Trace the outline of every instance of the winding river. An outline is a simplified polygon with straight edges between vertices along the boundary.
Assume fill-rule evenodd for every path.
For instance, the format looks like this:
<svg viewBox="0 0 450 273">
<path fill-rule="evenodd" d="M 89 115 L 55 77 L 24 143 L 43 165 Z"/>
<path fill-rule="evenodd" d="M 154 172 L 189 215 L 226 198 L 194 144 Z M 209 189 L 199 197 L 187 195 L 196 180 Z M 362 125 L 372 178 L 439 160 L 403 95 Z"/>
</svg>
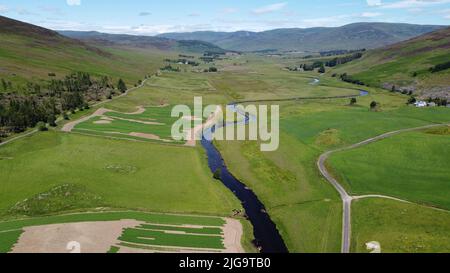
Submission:
<svg viewBox="0 0 450 273">
<path fill-rule="evenodd" d="M 206 151 L 210 170 L 214 173 L 219 169 L 221 170 L 221 180 L 226 187 L 233 192 L 236 197 L 240 200 L 245 210 L 245 212 L 254 229 L 255 246 L 259 248 L 262 253 L 287 253 L 288 250 L 275 224 L 267 213 L 264 204 L 258 198 L 255 193 L 244 184 L 232 175 L 225 164 L 222 156 L 211 140 L 216 128 L 216 126 L 204 130 L 204 136 L 201 143 Z M 256 121 L 256 117 L 244 113 L 235 105 L 238 103 L 232 103 L 226 107 L 235 112 L 241 117 L 241 121 L 225 123 L 219 126 L 225 127 L 240 124 L 247 124 L 250 122 Z M 274 100 L 267 100 L 272 102 L 277 101 L 319 99 L 342 98 L 347 98 L 363 96 L 367 96 L 369 93 L 363 90 L 359 90 L 359 95 L 347 96 L 325 97 L 297 98 Z M 266 100 L 260 101 L 247 101 L 239 103 L 261 102 Z M 318 83 L 316 78 L 313 83 Z"/>
</svg>

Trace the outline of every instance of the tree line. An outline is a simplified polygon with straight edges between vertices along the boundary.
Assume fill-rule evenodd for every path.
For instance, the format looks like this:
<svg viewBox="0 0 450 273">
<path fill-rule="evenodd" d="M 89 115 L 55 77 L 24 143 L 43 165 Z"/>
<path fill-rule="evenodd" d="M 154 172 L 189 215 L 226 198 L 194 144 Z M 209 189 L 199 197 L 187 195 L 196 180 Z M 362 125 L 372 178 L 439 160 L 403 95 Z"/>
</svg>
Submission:
<svg viewBox="0 0 450 273">
<path fill-rule="evenodd" d="M 53 79 L 40 84 L 36 83 L 26 83 L 24 91 L 22 87 L 15 87 L 2 78 L 0 83 L 7 82 L 4 92 L 0 92 L 0 138 L 8 136 L 11 133 L 19 133 L 24 131 L 28 128 L 34 127 L 40 122 L 48 123 L 51 126 L 56 126 L 56 117 L 62 114 L 67 118 L 67 112 L 72 112 L 89 108 L 89 102 L 106 98 L 110 99 L 114 95 L 125 92 L 127 89 L 125 82 L 120 78 L 117 84 L 117 90 L 113 85 L 110 78 L 105 76 L 94 79 L 89 73 L 81 72 L 77 72 L 66 76 L 62 79 Z"/>
<path fill-rule="evenodd" d="M 436 73 L 450 68 L 450 60 L 449 62 L 438 64 L 435 66 L 431 68 L 430 67 L 430 71 L 433 73 Z"/>
</svg>

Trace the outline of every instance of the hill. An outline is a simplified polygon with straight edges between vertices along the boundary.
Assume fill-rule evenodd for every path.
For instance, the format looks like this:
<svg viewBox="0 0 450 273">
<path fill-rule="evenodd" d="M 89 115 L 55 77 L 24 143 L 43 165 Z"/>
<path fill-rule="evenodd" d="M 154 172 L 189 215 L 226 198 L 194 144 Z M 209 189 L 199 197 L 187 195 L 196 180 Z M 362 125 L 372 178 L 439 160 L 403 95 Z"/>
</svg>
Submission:
<svg viewBox="0 0 450 273">
<path fill-rule="evenodd" d="M 139 48 L 149 49 L 168 50 L 202 54 L 209 51 L 214 52 L 225 52 L 225 50 L 215 45 L 208 42 L 196 40 L 191 40 L 175 41 L 177 40 L 161 37 L 143 36 L 120 34 L 111 34 L 96 32 L 68 31 L 59 31 L 60 34 L 68 37 L 80 40 L 88 44 L 106 46 L 117 46 Z"/>
<path fill-rule="evenodd" d="M 16 88 L 29 82 L 35 82 L 57 78 L 61 78 L 70 73 L 78 71 L 87 72 L 94 76 L 109 76 L 115 81 L 120 77 L 130 83 L 134 84 L 146 74 L 157 70 L 163 62 L 164 57 L 171 53 L 165 53 L 155 50 L 136 50 L 112 49 L 90 45 L 81 41 L 64 36 L 54 31 L 26 23 L 0 16 L 0 72 L 0 78 L 10 81 Z"/>
<path fill-rule="evenodd" d="M 210 31 L 186 33 L 172 33 L 162 34 L 157 37 L 160 37 L 181 40 L 199 40 L 209 42 L 228 50 L 245 51 L 258 51 L 267 50 L 290 51 L 308 51 L 312 52 L 336 50 L 349 50 L 365 48 L 370 49 L 384 46 L 406 40 L 443 27 L 441 26 L 388 23 L 356 23 L 338 27 L 325 28 L 323 27 L 315 28 L 306 28 L 278 29 L 261 32 L 249 32 L 245 31 L 233 32 L 210 32 Z"/>
<path fill-rule="evenodd" d="M 450 28 L 446 28 L 425 35 L 379 49 L 368 51 L 361 59 L 339 66 L 330 73 L 346 73 L 368 85 L 383 87 L 391 90 L 393 86 L 397 91 L 412 92 L 425 98 L 432 97 L 441 97 L 450 98 L 450 69 L 445 69 L 445 64 L 449 65 L 450 59 Z M 442 69 L 438 69 L 434 72 L 430 70 L 438 65 L 442 65 Z"/>
</svg>

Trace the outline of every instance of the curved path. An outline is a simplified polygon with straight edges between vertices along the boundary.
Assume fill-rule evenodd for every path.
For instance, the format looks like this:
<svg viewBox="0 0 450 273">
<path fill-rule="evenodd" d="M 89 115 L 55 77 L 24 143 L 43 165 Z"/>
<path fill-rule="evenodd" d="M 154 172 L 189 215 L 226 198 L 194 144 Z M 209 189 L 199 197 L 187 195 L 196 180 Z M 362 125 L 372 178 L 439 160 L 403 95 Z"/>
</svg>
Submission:
<svg viewBox="0 0 450 273">
<path fill-rule="evenodd" d="M 450 125 L 450 124 L 435 124 L 412 128 L 398 130 L 386 133 L 343 148 L 338 149 L 326 152 L 319 157 L 317 164 L 318 168 L 327 181 L 332 184 L 339 193 L 343 202 L 343 214 L 342 249 L 341 248 L 342 253 L 350 253 L 351 235 L 351 206 L 352 200 L 367 198 L 382 198 L 405 202 L 410 202 L 398 198 L 381 195 L 375 195 L 353 196 L 349 195 L 343 187 L 330 173 L 324 164 L 331 155 L 337 152 L 354 149 L 384 139 L 403 133 L 407 132 L 420 130 L 447 125 Z"/>
<path fill-rule="evenodd" d="M 0 143 L 0 146 L 2 146 L 17 140 L 23 138 L 24 138 L 30 135 L 37 133 L 39 131 L 36 129 L 32 129 L 34 130 L 24 133 L 23 134 L 18 136 L 5 141 Z"/>
</svg>

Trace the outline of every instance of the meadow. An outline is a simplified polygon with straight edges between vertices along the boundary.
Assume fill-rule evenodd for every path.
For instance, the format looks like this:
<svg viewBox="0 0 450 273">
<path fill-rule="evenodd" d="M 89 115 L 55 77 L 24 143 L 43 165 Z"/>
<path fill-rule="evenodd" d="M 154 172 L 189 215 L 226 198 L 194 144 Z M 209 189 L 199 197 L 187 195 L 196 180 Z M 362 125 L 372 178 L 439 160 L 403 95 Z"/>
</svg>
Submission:
<svg viewBox="0 0 450 273">
<path fill-rule="evenodd" d="M 233 209 L 240 208 L 239 204 L 223 185 L 214 181 L 207 167 L 206 161 L 200 149 L 124 141 L 52 132 L 47 132 L 28 137 L 0 148 L 0 157 L 9 159 L 0 160 L 0 171 L 2 175 L 1 195 L 5 197 L 0 200 L 0 214 L 5 215 L 16 203 L 38 194 L 46 192 L 62 184 L 70 184 L 83 185 L 87 191 L 100 196 L 103 203 L 110 207 L 118 208 L 143 209 L 151 211 L 172 212 L 192 212 L 204 214 L 229 215 Z"/>
<path fill-rule="evenodd" d="M 364 199 L 353 202 L 352 234 L 353 238 L 352 243 L 352 252 L 363 253 L 369 253 L 365 244 L 372 241 L 380 242 L 382 253 L 448 253 L 450 250 L 450 213 L 447 211 L 441 211 L 414 204 L 403 203 L 395 201 L 382 199 Z"/>
<path fill-rule="evenodd" d="M 425 131 L 404 133 L 357 149 L 340 152 L 333 155 L 329 162 L 339 179 L 353 195 L 374 194 L 381 194 L 401 198 L 406 200 L 446 209 L 450 209 L 450 185 L 449 178 L 450 162 L 447 157 L 450 152 L 450 142 L 448 127 L 441 127 L 448 130 L 429 129 Z"/>
</svg>

